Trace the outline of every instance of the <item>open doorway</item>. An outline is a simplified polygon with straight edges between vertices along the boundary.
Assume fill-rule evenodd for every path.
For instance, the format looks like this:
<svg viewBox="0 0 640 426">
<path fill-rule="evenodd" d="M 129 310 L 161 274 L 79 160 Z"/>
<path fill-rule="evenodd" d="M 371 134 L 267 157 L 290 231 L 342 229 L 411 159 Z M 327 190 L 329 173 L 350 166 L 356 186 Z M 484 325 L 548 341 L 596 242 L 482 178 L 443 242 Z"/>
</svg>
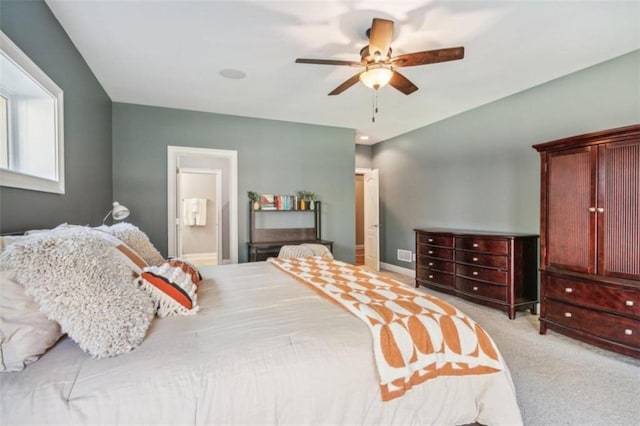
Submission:
<svg viewBox="0 0 640 426">
<path fill-rule="evenodd" d="M 176 257 L 186 254 L 194 255 L 203 254 L 208 259 L 201 261 L 211 264 L 215 246 L 215 264 L 238 263 L 237 192 L 237 151 L 187 147 L 169 146 L 167 151 L 168 159 L 168 255 Z M 197 180 L 205 176 L 209 176 L 206 190 L 186 193 L 184 175 Z M 195 241 L 199 241 L 195 248 L 190 244 Z M 204 175 L 199 178 L 194 175 Z M 189 246 L 185 247 L 185 241 Z"/>
<path fill-rule="evenodd" d="M 197 266 L 204 266 L 217 265 L 221 263 L 221 239 L 220 218 L 222 214 L 222 198 L 221 189 L 222 171 L 218 169 L 202 169 L 178 168 L 177 189 L 177 197 L 181 204 L 177 212 L 178 217 L 177 238 L 178 249 L 177 256 Z"/>
</svg>

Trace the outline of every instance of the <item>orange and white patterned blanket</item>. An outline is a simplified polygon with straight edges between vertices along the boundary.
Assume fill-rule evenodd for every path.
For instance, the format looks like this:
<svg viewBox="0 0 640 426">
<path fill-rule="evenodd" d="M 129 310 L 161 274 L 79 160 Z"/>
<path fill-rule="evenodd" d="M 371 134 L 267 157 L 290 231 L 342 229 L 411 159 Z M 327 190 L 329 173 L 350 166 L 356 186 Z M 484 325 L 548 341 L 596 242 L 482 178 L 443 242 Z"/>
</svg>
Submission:
<svg viewBox="0 0 640 426">
<path fill-rule="evenodd" d="M 362 320 L 368 325 L 373 336 L 375 360 L 380 378 L 382 400 L 387 401 L 401 396 L 412 387 L 435 377 L 486 374 L 503 370 L 504 366 L 494 343 L 485 331 L 471 319 L 452 306 L 438 298 L 406 286 L 392 279 L 367 272 L 357 267 L 340 261 L 315 257 L 292 259 L 268 259 L 271 263 L 312 287 L 320 294 L 342 306 Z"/>
</svg>

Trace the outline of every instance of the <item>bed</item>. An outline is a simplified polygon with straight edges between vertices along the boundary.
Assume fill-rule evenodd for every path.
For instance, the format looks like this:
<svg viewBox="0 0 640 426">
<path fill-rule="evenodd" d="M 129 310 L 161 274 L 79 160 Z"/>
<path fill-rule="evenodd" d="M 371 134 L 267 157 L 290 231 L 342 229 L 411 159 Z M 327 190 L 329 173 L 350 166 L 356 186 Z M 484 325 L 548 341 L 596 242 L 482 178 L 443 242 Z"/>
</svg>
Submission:
<svg viewBox="0 0 640 426">
<path fill-rule="evenodd" d="M 154 319 L 141 346 L 123 355 L 97 359 L 88 355 L 72 340 L 65 336 L 36 362 L 21 371 L 0 376 L 0 418 L 3 424 L 441 424 L 522 424 L 511 377 L 507 369 L 490 374 L 438 377 L 413 387 L 403 397 L 382 401 L 378 375 L 372 352 L 372 337 L 365 323 L 269 262 L 254 263 L 200 268 L 203 278 L 198 287 L 199 311 L 195 314 Z"/>
</svg>

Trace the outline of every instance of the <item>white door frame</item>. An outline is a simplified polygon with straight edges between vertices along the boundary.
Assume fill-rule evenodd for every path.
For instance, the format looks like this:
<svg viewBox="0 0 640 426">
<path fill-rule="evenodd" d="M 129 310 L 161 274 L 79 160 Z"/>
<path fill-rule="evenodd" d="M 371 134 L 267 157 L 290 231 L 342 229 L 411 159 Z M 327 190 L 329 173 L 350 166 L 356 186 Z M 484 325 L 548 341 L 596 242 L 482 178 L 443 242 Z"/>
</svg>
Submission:
<svg viewBox="0 0 640 426">
<path fill-rule="evenodd" d="M 238 263 L 238 225 L 237 221 L 238 213 L 238 202 L 237 151 L 233 150 L 225 150 L 176 146 L 167 146 L 167 180 L 168 184 L 167 191 L 168 196 L 167 200 L 168 228 L 168 256 L 176 256 L 177 250 L 176 222 L 177 216 L 177 171 L 178 157 L 185 156 L 207 157 L 219 159 L 228 159 L 230 164 L 229 171 L 230 173 L 229 180 L 229 254 L 230 258 L 222 263 Z"/>
<path fill-rule="evenodd" d="M 217 265 L 222 263 L 221 255 L 222 247 L 221 216 L 222 209 L 221 202 L 222 195 L 221 192 L 221 188 L 222 170 L 218 169 L 209 169 L 181 167 L 177 167 L 177 173 L 201 174 L 214 175 L 216 176 L 216 198 L 215 202 L 216 210 L 216 257 Z M 177 242 L 176 249 L 177 256 L 179 257 L 183 256 L 182 243 L 182 229 L 184 225 L 182 221 L 176 220 L 176 227 L 177 231 L 176 238 Z M 177 180 L 176 185 L 176 200 L 183 203 L 182 189 Z M 180 213 L 181 210 L 177 210 L 177 217 L 183 216 Z M 178 209 L 183 208 L 181 204 L 178 208 Z"/>
</svg>

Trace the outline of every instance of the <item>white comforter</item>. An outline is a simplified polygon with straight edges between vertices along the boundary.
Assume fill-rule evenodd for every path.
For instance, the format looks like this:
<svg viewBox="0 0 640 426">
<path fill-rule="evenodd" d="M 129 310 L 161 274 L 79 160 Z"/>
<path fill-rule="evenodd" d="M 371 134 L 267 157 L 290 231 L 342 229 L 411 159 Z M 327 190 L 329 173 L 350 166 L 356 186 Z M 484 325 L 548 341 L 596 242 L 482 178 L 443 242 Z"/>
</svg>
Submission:
<svg viewBox="0 0 640 426">
<path fill-rule="evenodd" d="M 401 398 L 382 403 L 372 351 L 372 339 L 366 325 L 350 313 L 319 296 L 305 286 L 267 262 L 202 268 L 204 279 L 199 288 L 200 311 L 197 315 L 156 319 L 142 345 L 133 352 L 114 358 L 95 360 L 84 353 L 68 337 L 61 341 L 38 361 L 19 373 L 3 373 L 0 377 L 0 417 L 2 424 L 30 423 L 85 424 L 460 424 L 476 422 L 487 424 L 521 424 L 521 419 L 512 382 L 507 371 L 488 375 L 438 378 L 417 386 Z"/>
</svg>

